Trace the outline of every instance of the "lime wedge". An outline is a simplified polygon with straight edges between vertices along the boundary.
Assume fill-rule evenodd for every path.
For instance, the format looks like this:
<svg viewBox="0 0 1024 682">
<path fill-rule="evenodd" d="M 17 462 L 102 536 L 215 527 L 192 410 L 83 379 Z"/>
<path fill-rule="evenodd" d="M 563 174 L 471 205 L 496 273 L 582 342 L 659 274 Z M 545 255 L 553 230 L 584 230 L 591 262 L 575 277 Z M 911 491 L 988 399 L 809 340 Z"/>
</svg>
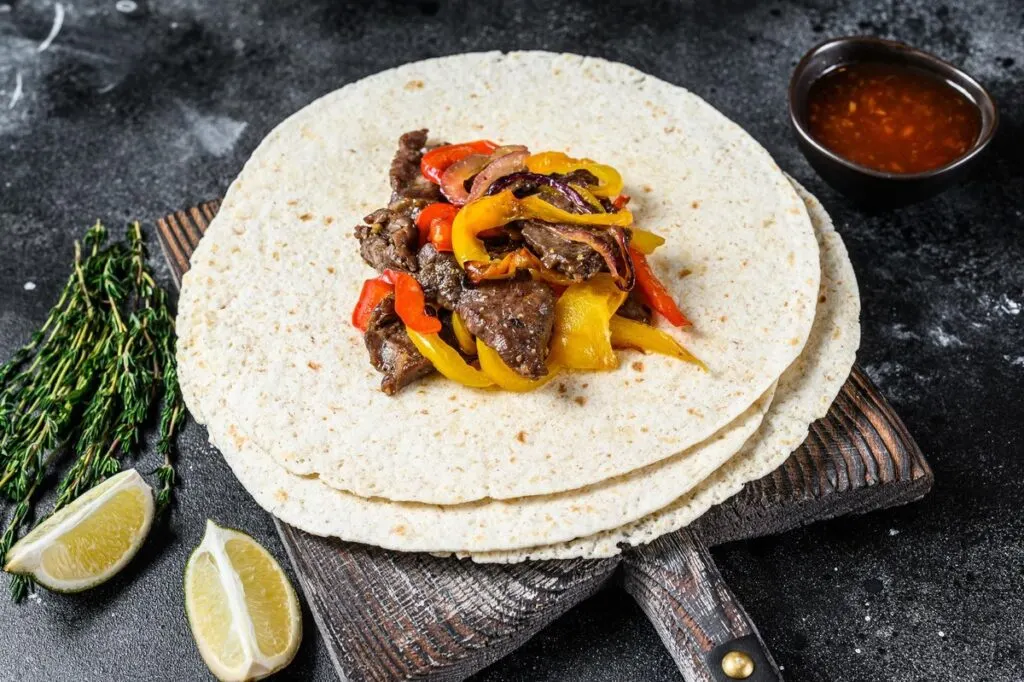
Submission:
<svg viewBox="0 0 1024 682">
<path fill-rule="evenodd" d="M 6 557 L 4 571 L 27 575 L 49 589 L 62 592 L 78 592 L 103 583 L 123 568 L 138 551 L 150 529 L 154 515 L 154 502 L 151 489 L 135 469 L 118 473 L 92 488 L 31 531 L 11 548 Z"/>
<path fill-rule="evenodd" d="M 301 611 L 295 592 L 280 566 L 270 553 L 248 535 L 235 530 L 223 528 L 208 520 L 203 540 L 190 557 L 185 573 L 185 605 L 192 633 L 205 663 L 220 681 L 231 682 L 261 679 L 285 667 L 294 657 L 302 637 Z"/>
</svg>

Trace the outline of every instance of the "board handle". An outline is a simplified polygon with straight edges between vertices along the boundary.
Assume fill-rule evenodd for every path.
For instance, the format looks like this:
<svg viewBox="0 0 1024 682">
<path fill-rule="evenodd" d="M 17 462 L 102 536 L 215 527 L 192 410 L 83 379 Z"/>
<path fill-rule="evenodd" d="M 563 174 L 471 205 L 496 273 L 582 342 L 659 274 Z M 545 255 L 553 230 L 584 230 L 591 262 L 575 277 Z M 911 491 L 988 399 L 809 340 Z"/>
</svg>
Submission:
<svg viewBox="0 0 1024 682">
<path fill-rule="evenodd" d="M 778 682 L 782 680 L 781 673 L 754 625 L 719 573 L 709 552 L 696 535 L 684 529 L 626 553 L 622 565 L 621 585 L 638 603 L 654 626 L 687 682 Z"/>
</svg>

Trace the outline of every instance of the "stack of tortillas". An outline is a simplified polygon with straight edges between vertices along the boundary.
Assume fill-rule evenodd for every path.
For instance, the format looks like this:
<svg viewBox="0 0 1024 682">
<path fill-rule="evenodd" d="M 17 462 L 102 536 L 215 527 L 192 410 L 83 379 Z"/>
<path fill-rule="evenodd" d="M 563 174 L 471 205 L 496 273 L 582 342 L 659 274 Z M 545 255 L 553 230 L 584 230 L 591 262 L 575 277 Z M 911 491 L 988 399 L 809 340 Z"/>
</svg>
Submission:
<svg viewBox="0 0 1024 682">
<path fill-rule="evenodd" d="M 748 134 L 691 93 L 623 65 L 571 55 L 530 52 L 461 55 L 406 65 L 353 83 L 310 104 L 270 132 L 233 184 L 184 276 L 178 319 L 180 376 L 187 403 L 244 486 L 264 508 L 300 530 L 398 550 L 461 553 L 483 561 L 607 556 L 679 528 L 775 468 L 803 441 L 812 422 L 824 416 L 850 371 L 859 341 L 859 295 L 845 248 L 820 203 L 791 182 Z M 348 321 L 363 280 L 376 274 L 361 260 L 352 227 L 389 197 L 387 170 L 399 134 L 426 126 L 435 140 L 489 139 L 596 159 L 621 171 L 637 224 L 667 238 L 650 261 L 694 325 L 689 331 L 665 327 L 710 366 L 708 373 L 669 357 L 622 351 L 615 371 L 570 373 L 529 394 L 476 390 L 434 375 L 389 398 L 380 391 L 360 334 Z"/>
</svg>

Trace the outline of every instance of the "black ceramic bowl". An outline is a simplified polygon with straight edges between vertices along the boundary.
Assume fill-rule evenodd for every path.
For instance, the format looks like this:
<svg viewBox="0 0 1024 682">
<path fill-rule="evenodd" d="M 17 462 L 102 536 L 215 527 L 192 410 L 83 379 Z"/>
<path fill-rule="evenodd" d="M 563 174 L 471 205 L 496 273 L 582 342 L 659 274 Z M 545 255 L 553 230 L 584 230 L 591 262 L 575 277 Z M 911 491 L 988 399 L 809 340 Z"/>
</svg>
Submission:
<svg viewBox="0 0 1024 682">
<path fill-rule="evenodd" d="M 994 100 L 976 80 L 960 69 L 932 55 L 898 42 L 868 37 L 845 37 L 826 41 L 812 48 L 802 59 L 794 70 L 789 87 L 789 113 L 801 150 L 812 166 L 830 185 L 855 200 L 876 205 L 902 205 L 933 196 L 963 178 L 975 164 L 994 136 L 998 125 L 998 113 Z M 873 170 L 850 161 L 829 150 L 812 137 L 807 124 L 808 96 L 812 85 L 822 76 L 840 66 L 865 62 L 895 64 L 924 70 L 950 83 L 968 97 L 978 109 L 981 119 L 980 133 L 972 148 L 962 156 L 944 166 L 926 172 L 901 174 Z"/>
</svg>

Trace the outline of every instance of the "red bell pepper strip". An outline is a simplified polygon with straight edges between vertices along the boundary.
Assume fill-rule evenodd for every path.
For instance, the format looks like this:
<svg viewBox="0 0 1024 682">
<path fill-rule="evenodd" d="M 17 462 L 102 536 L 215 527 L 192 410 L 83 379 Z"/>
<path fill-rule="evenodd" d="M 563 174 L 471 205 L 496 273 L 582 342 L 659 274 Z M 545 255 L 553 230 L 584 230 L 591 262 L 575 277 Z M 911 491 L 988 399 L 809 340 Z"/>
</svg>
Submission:
<svg viewBox="0 0 1024 682">
<path fill-rule="evenodd" d="M 691 322 L 682 313 L 664 285 L 654 274 L 644 254 L 633 248 L 629 248 L 630 257 L 632 258 L 636 275 L 636 283 L 648 304 L 665 318 L 672 325 L 678 327 L 690 326 Z"/>
<path fill-rule="evenodd" d="M 371 279 L 367 279 L 364 283 L 358 300 L 352 314 L 351 321 L 353 325 L 361 331 L 365 332 L 373 312 L 379 303 L 394 290 L 394 286 L 383 276 Z"/>
<path fill-rule="evenodd" d="M 395 310 L 398 316 L 407 327 L 422 334 L 434 334 L 440 332 L 442 326 L 439 319 L 426 313 L 424 292 L 416 279 L 407 273 L 390 270 L 386 270 L 384 274 L 394 283 L 395 299 Z"/>
<path fill-rule="evenodd" d="M 426 152 L 421 159 L 420 167 L 422 175 L 436 184 L 440 185 L 442 175 L 452 164 L 471 154 L 482 154 L 489 155 L 499 146 L 488 139 L 465 143 L 441 146 Z"/>
<path fill-rule="evenodd" d="M 631 198 L 630 195 L 621 194 L 612 201 L 613 206 L 617 211 L 623 209 L 629 202 Z"/>
<path fill-rule="evenodd" d="M 456 206 L 442 202 L 435 202 L 425 207 L 417 217 L 416 224 L 420 234 L 420 246 L 429 241 L 434 244 L 438 251 L 452 251 L 451 230 L 454 219 L 458 211 Z"/>
<path fill-rule="evenodd" d="M 439 219 L 435 219 L 431 225 L 429 239 L 439 252 L 453 252 L 452 237 L 452 220 Z"/>
</svg>

